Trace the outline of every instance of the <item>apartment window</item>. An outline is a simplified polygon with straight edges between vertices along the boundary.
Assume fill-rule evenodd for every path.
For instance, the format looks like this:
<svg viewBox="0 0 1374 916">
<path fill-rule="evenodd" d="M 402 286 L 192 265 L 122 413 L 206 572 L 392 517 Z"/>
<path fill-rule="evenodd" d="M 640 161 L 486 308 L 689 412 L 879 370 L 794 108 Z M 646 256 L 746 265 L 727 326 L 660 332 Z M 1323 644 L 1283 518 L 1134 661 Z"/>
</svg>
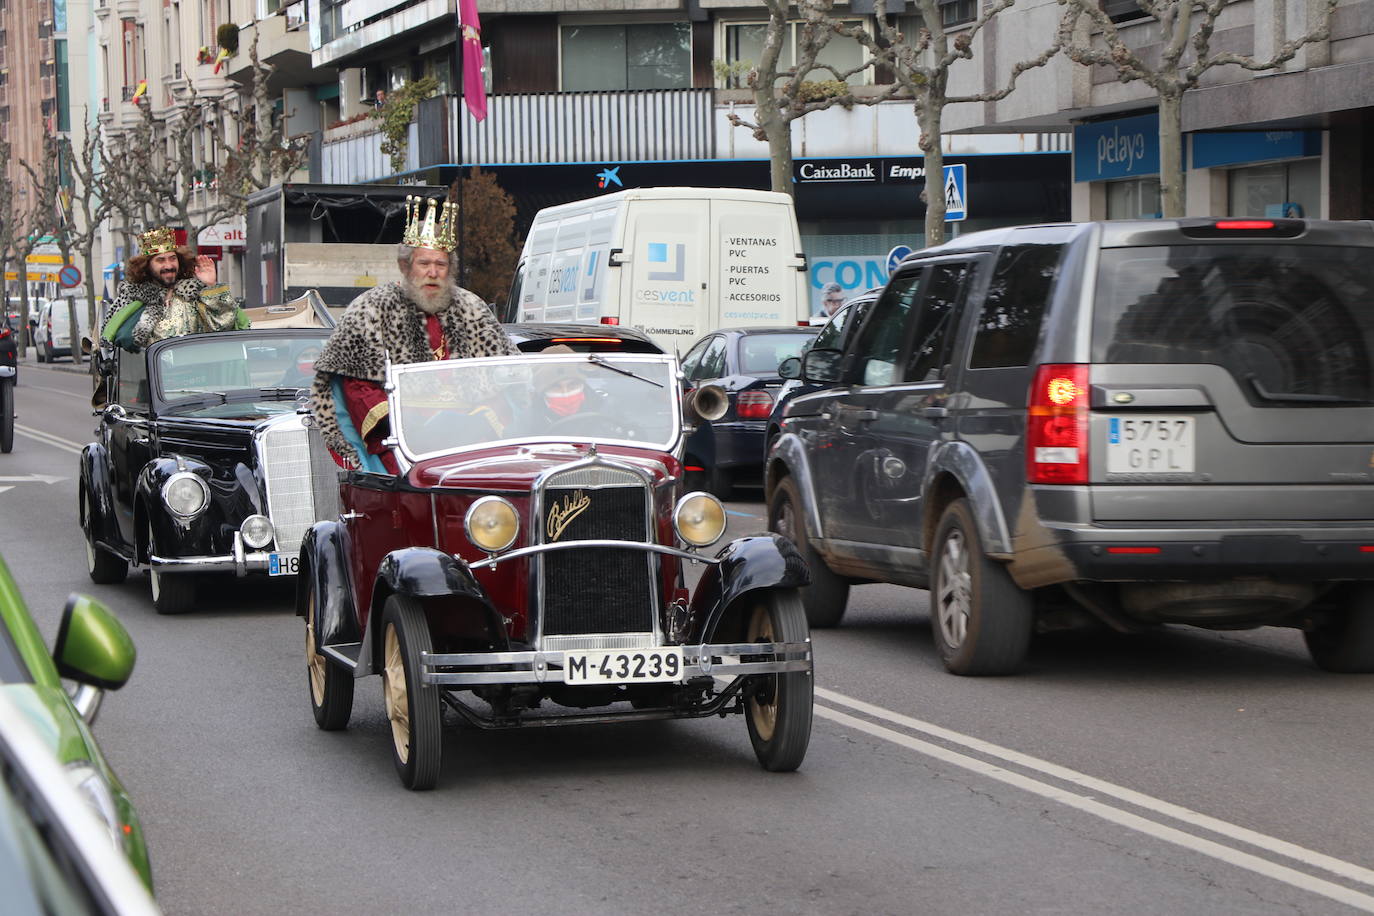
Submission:
<svg viewBox="0 0 1374 916">
<path fill-rule="evenodd" d="M 941 25 L 946 29 L 960 25 L 974 22 L 977 16 L 977 0 L 940 0 Z"/>
<path fill-rule="evenodd" d="M 582 25 L 564 26 L 561 31 L 562 87 L 563 91 L 598 91 L 691 88 L 691 67 L 690 22 L 675 22 L 634 25 Z"/>
<path fill-rule="evenodd" d="M 726 23 L 725 28 L 726 63 L 734 66 L 726 88 L 744 88 L 748 69 L 756 65 L 761 58 L 768 24 L 760 22 L 745 23 Z M 816 57 L 816 63 L 831 66 L 841 74 L 859 67 L 866 59 L 866 51 L 859 42 L 846 36 L 834 35 Z M 787 36 L 778 61 L 779 72 L 795 66 L 803 33 L 803 22 L 789 22 Z M 852 74 L 846 80 L 849 85 L 863 85 L 872 82 L 872 68 Z M 829 72 L 813 70 L 808 77 L 818 80 L 835 78 Z M 859 20 L 845 20 L 845 26 L 861 26 Z"/>
<path fill-rule="evenodd" d="M 1147 17 L 1148 15 L 1141 7 L 1137 0 L 1099 0 L 1099 7 L 1114 22 L 1128 21 Z"/>
</svg>

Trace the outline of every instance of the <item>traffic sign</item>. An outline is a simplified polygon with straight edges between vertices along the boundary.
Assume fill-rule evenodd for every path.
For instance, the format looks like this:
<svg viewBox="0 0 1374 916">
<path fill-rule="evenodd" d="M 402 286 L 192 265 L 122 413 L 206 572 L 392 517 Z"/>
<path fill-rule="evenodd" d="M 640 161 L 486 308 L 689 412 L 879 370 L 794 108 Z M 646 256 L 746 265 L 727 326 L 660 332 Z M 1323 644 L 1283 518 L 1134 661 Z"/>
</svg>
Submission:
<svg viewBox="0 0 1374 916">
<path fill-rule="evenodd" d="M 58 273 L 58 279 L 59 285 L 65 288 L 70 288 L 75 287 L 81 283 L 82 278 L 82 274 L 79 268 L 70 264 L 62 267 Z"/>
<path fill-rule="evenodd" d="M 950 222 L 966 220 L 968 203 L 965 164 L 943 165 L 943 183 L 946 209 L 945 220 Z"/>
<path fill-rule="evenodd" d="M 897 245 L 892 248 L 887 255 L 886 264 L 889 275 L 895 272 L 902 260 L 908 255 L 912 253 L 913 249 L 905 245 Z"/>
</svg>

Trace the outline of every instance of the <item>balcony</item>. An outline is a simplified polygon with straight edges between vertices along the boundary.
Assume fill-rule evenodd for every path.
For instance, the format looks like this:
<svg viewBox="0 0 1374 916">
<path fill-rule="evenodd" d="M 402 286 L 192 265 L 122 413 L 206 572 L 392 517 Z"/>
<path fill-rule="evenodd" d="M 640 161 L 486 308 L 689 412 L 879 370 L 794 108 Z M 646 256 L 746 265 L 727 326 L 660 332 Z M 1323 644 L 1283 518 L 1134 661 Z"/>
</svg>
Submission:
<svg viewBox="0 0 1374 916">
<path fill-rule="evenodd" d="M 289 28 L 288 18 L 283 15 L 271 15 L 243 28 L 240 33 L 240 51 L 226 62 L 224 74 L 235 81 L 244 82 L 248 79 L 252 65 L 249 50 L 256 34 L 259 60 L 276 68 L 273 80 L 274 85 L 300 86 L 321 80 L 311 78 L 311 61 L 308 30 L 303 28 Z"/>
</svg>

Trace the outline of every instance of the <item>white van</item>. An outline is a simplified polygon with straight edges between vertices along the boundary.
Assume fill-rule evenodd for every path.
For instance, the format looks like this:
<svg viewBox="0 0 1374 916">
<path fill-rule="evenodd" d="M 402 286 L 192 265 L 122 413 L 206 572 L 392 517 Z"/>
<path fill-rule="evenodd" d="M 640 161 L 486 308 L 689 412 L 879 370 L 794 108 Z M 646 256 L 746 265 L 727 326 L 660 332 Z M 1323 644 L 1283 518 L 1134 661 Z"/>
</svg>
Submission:
<svg viewBox="0 0 1374 916">
<path fill-rule="evenodd" d="M 52 363 L 56 357 L 70 357 L 72 353 L 72 339 L 80 341 L 85 332 L 88 321 L 86 298 L 69 299 L 65 296 L 44 301 L 38 315 L 34 338 L 38 361 Z M 76 307 L 78 326 L 77 335 L 71 334 L 69 304 L 74 301 Z"/>
<path fill-rule="evenodd" d="M 728 188 L 665 187 L 627 190 L 541 210 L 534 219 L 524 246 L 510 295 L 515 322 L 573 322 L 618 324 L 641 329 L 669 352 L 684 349 L 702 334 L 720 327 L 795 325 L 805 323 L 809 314 L 806 265 L 792 199 L 784 193 Z"/>
</svg>

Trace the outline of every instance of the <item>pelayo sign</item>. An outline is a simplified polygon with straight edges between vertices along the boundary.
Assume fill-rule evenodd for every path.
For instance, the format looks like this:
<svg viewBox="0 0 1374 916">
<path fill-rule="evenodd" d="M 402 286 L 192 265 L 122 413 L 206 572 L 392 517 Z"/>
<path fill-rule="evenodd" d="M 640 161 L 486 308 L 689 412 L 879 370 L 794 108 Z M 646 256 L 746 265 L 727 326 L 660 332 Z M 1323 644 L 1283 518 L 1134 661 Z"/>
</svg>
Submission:
<svg viewBox="0 0 1374 916">
<path fill-rule="evenodd" d="M 1078 182 L 1158 175 L 1159 171 L 1159 123 L 1157 114 L 1153 113 L 1134 117 L 1081 125 L 1074 128 L 1074 180 Z"/>
</svg>

